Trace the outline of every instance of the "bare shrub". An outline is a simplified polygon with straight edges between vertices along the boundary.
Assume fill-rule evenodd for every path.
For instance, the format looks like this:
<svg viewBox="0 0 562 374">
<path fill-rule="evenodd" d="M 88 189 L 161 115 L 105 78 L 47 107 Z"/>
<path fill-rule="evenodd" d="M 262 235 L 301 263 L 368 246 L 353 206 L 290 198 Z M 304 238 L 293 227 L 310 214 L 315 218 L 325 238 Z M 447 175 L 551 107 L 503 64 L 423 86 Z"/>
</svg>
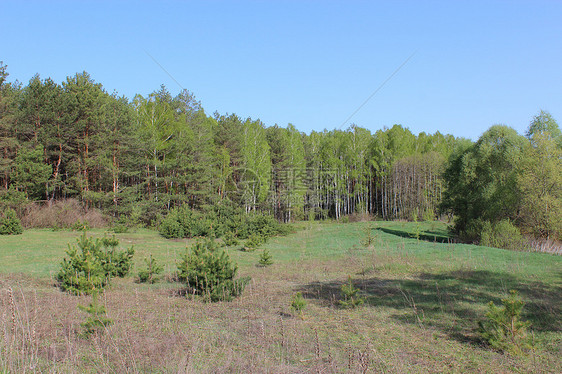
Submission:
<svg viewBox="0 0 562 374">
<path fill-rule="evenodd" d="M 363 213 L 353 213 L 348 216 L 349 218 L 349 222 L 361 222 L 372 221 L 373 219 L 373 217 L 371 215 Z"/>
<path fill-rule="evenodd" d="M 90 228 L 101 228 L 107 226 L 107 219 L 98 209 L 86 207 L 76 199 L 67 199 L 57 201 L 51 204 L 43 203 L 33 203 L 27 209 L 22 219 L 22 224 L 27 228 L 68 228 L 77 222 L 88 222 Z"/>
<path fill-rule="evenodd" d="M 562 255 L 562 243 L 551 239 L 550 240 L 544 239 L 530 239 L 527 243 L 527 247 L 532 251 L 548 253 Z"/>
</svg>

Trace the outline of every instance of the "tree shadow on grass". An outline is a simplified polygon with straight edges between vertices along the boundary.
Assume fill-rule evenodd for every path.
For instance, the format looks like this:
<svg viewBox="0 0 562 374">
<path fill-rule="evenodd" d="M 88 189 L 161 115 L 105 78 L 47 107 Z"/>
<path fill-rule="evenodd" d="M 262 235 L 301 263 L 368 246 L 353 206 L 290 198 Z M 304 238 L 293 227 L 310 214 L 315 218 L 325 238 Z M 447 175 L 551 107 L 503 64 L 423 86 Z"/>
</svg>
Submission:
<svg viewBox="0 0 562 374">
<path fill-rule="evenodd" d="M 501 305 L 501 299 L 507 296 L 509 290 L 516 290 L 526 303 L 521 318 L 531 321 L 533 331 L 555 332 L 562 331 L 562 310 L 560 302 L 562 298 L 562 288 L 539 282 L 530 282 L 512 275 L 498 272 L 465 270 L 458 270 L 445 273 L 420 273 L 413 279 L 404 280 L 373 277 L 353 280 L 354 286 L 359 288 L 367 306 L 392 308 L 396 311 L 391 318 L 407 323 L 433 326 L 454 339 L 475 344 L 480 343 L 475 331 L 478 321 L 483 320 L 489 302 L 493 301 L 497 305 Z M 306 298 L 319 300 L 323 305 L 336 307 L 341 294 L 341 287 L 344 281 L 332 281 L 330 282 L 314 282 L 303 286 L 299 289 Z"/>
<path fill-rule="evenodd" d="M 411 239 L 417 239 L 430 242 L 445 243 L 455 243 L 456 241 L 455 239 L 443 234 L 443 232 L 433 231 L 423 231 L 418 234 L 410 232 L 411 231 L 393 229 L 381 227 L 375 229 L 389 234 Z"/>
</svg>

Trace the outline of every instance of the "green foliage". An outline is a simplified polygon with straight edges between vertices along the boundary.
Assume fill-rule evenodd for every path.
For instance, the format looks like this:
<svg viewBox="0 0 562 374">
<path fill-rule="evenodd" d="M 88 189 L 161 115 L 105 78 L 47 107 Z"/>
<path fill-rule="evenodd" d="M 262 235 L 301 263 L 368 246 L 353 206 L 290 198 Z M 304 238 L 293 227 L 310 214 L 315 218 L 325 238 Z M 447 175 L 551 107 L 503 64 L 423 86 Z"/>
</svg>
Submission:
<svg viewBox="0 0 562 374">
<path fill-rule="evenodd" d="M 106 308 L 98 302 L 98 291 L 92 293 L 92 302 L 87 306 L 78 305 L 78 308 L 82 311 L 86 312 L 88 315 L 85 321 L 81 325 L 84 329 L 83 336 L 88 337 L 93 334 L 103 332 L 107 326 L 111 325 L 114 322 L 109 318 L 107 317 Z"/>
<path fill-rule="evenodd" d="M 27 194 L 23 191 L 18 191 L 13 184 L 10 188 L 4 191 L 0 192 L 0 209 L 9 208 L 15 210 L 21 217 L 24 211 L 28 203 Z"/>
<path fill-rule="evenodd" d="M 519 250 L 523 248 L 524 244 L 523 238 L 518 228 L 512 224 L 509 220 L 503 220 L 493 225 L 486 221 L 483 223 L 480 235 L 480 243 L 481 245 L 507 249 Z"/>
<path fill-rule="evenodd" d="M 104 288 L 109 282 L 111 277 L 124 277 L 130 270 L 134 253 L 133 246 L 123 252 L 116 249 L 118 243 L 114 237 L 110 238 L 96 239 L 87 236 L 85 232 L 77 239 L 76 245 L 70 245 L 66 252 L 69 258 L 64 258 L 61 264 L 61 268 L 57 274 L 56 278 L 62 290 L 78 295 L 96 292 Z"/>
<path fill-rule="evenodd" d="M 524 159 L 519 167 L 518 183 L 522 192 L 522 200 L 520 218 L 522 229 L 536 238 L 562 240 L 562 136 L 558 136 L 560 141 L 557 145 L 554 139 L 550 138 L 548 134 L 539 132 L 533 135 L 526 150 Z"/>
<path fill-rule="evenodd" d="M 71 229 L 71 230 L 76 231 L 86 231 L 90 230 L 90 225 L 88 221 L 87 220 L 81 221 L 82 220 L 77 220 L 76 222 L 72 224 Z"/>
<path fill-rule="evenodd" d="M 25 147 L 20 148 L 15 159 L 15 174 L 13 178 L 14 182 L 18 188 L 26 192 L 29 198 L 38 199 L 44 196 L 47 181 L 52 172 L 51 166 L 47 165 L 43 162 L 44 150 L 41 144 L 32 149 L 28 149 Z"/>
<path fill-rule="evenodd" d="M 246 285 L 249 281 L 249 278 L 234 279 L 238 269 L 237 265 L 233 263 L 228 255 L 222 250 L 216 247 L 214 240 L 207 239 L 203 241 L 200 240 L 183 254 L 181 262 L 177 263 L 179 280 L 186 283 L 196 294 L 201 295 L 206 301 L 228 301 L 241 294 Z"/>
<path fill-rule="evenodd" d="M 532 324 L 528 321 L 521 321 L 521 313 L 525 304 L 518 296 L 516 291 L 512 290 L 508 298 L 502 299 L 503 307 L 496 307 L 492 301 L 488 304 L 488 311 L 486 314 L 486 321 L 479 321 L 479 331 L 483 339 L 496 349 L 514 354 L 521 354 L 532 348 L 532 338 L 526 329 Z"/>
<path fill-rule="evenodd" d="M 426 222 L 434 221 L 435 217 L 435 212 L 431 209 L 425 209 L 423 212 L 422 216 L 422 220 Z"/>
<path fill-rule="evenodd" d="M 372 247 L 375 243 L 377 236 L 376 231 L 375 233 L 376 227 L 369 225 L 364 230 L 364 236 L 362 240 L 361 241 L 361 245 L 368 248 Z"/>
<path fill-rule="evenodd" d="M 129 227 L 127 225 L 120 223 L 116 223 L 118 224 L 114 224 L 111 228 L 111 232 L 112 231 L 115 233 L 126 233 L 129 231 Z"/>
<path fill-rule="evenodd" d="M 12 208 L 8 208 L 1 212 L 0 213 L 0 235 L 18 235 L 23 233 L 23 228 L 21 222 L 17 216 L 16 212 Z"/>
<path fill-rule="evenodd" d="M 286 225 L 280 224 L 276 219 L 271 216 L 257 213 L 244 213 L 242 209 L 232 209 L 225 206 L 213 207 L 206 208 L 201 211 L 190 209 L 186 204 L 180 207 L 171 209 L 169 213 L 160 224 L 159 229 L 160 234 L 167 238 L 172 238 L 195 237 L 212 235 L 219 237 L 227 235 L 225 242 L 232 243 L 226 245 L 235 245 L 236 237 L 243 239 L 251 238 L 253 247 L 263 244 L 270 236 L 289 233 L 290 228 Z"/>
<path fill-rule="evenodd" d="M 478 241 L 480 231 L 474 228 L 476 220 L 488 221 L 494 223 L 504 219 L 516 219 L 521 203 L 521 192 L 520 187 L 517 183 L 518 167 L 524 155 L 525 138 L 517 134 L 515 130 L 506 126 L 495 125 L 483 134 L 476 144 L 452 159 L 445 173 L 447 185 L 442 206 L 445 210 L 452 211 L 455 216 L 454 231 L 461 237 L 467 240 Z"/>
<path fill-rule="evenodd" d="M 342 285 L 341 290 L 342 298 L 339 302 L 339 305 L 343 308 L 354 308 L 363 304 L 365 300 L 364 298 L 358 296 L 359 289 L 353 286 L 351 277 L 348 277 L 348 282 Z"/>
<path fill-rule="evenodd" d="M 264 235 L 254 233 L 249 236 L 249 237 L 246 241 L 244 247 L 246 251 L 250 251 L 255 250 L 255 248 L 265 243 L 267 239 Z"/>
<path fill-rule="evenodd" d="M 272 255 L 270 254 L 268 249 L 265 249 L 260 255 L 258 262 L 258 265 L 264 267 L 268 266 L 273 264 Z"/>
<path fill-rule="evenodd" d="M 223 236 L 223 240 L 225 245 L 228 246 L 235 246 L 239 243 L 235 235 L 232 231 L 227 231 Z"/>
<path fill-rule="evenodd" d="M 157 263 L 155 257 L 154 259 L 151 254 L 148 258 L 143 258 L 146 265 L 146 269 L 140 270 L 138 274 L 139 282 L 144 283 L 149 283 L 153 284 L 158 280 L 158 276 L 163 270 L 163 266 Z"/>
<path fill-rule="evenodd" d="M 293 297 L 291 303 L 291 310 L 292 310 L 300 315 L 306 307 L 307 303 L 303 296 L 301 292 L 297 292 Z"/>
<path fill-rule="evenodd" d="M 537 116 L 534 116 L 532 120 L 526 133 L 526 137 L 532 140 L 532 139 L 538 135 L 542 135 L 555 141 L 558 143 L 558 146 L 562 146 L 562 132 L 559 127 L 558 123 L 556 121 L 549 112 L 541 110 Z"/>
</svg>

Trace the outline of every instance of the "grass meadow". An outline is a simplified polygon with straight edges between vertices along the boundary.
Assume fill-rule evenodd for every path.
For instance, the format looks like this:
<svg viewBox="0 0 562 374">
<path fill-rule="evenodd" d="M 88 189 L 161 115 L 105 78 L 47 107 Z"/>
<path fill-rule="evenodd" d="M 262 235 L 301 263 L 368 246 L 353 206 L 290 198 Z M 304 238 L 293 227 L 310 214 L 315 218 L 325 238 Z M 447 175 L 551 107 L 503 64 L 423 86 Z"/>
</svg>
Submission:
<svg viewBox="0 0 562 374">
<path fill-rule="evenodd" d="M 273 238 L 252 253 L 228 247 L 229 256 L 239 264 L 239 275 L 253 278 L 240 297 L 231 302 L 205 303 L 187 294 L 182 285 L 173 281 L 177 258 L 192 240 L 166 240 L 153 231 L 142 229 L 130 233 L 116 234 L 123 247 L 135 245 L 135 267 L 129 277 L 114 280 L 101 298 L 113 323 L 102 333 L 86 339 L 82 337 L 80 324 L 87 316 L 76 306 L 88 304 L 92 298 L 67 295 L 55 287 L 54 277 L 67 248 L 81 233 L 70 231 L 28 230 L 21 235 L 0 237 L 0 372 L 91 373 L 194 373 L 205 372 L 228 373 L 491 373 L 526 372 L 551 373 L 562 372 L 562 256 L 542 253 L 511 251 L 456 243 L 448 238 L 445 223 L 370 222 L 332 223 L 302 222 L 289 236 Z M 514 288 L 526 303 L 522 317 L 531 321 L 535 347 L 527 355 L 515 356 L 494 351 L 481 341 L 476 331 L 478 321 L 483 319 L 489 300 L 499 304 Z M 149 253 L 166 267 L 161 281 L 152 285 L 135 283 L 135 276 Z M 366 303 L 354 309 L 340 309 L 341 287 L 350 277 Z M 292 297 L 300 291 L 308 303 L 301 314 L 290 310 Z M 256 267 L 260 253 L 265 247 L 272 253 L 274 264 L 268 267 Z M 91 230 L 88 235 L 103 236 L 104 230 Z"/>
</svg>

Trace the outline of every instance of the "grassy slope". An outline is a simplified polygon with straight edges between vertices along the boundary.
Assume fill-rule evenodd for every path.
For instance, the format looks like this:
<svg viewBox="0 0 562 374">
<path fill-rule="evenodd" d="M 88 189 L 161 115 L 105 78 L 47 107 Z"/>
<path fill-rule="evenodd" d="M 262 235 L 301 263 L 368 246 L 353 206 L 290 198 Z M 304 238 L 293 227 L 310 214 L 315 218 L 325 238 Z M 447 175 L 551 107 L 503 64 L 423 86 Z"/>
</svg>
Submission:
<svg viewBox="0 0 562 374">
<path fill-rule="evenodd" d="M 182 367 L 197 371 L 299 372 L 313 369 L 331 372 L 360 371 L 366 368 L 373 372 L 495 372 L 562 371 L 559 360 L 561 331 L 562 257 L 537 253 L 516 252 L 447 242 L 445 225 L 437 223 L 364 222 L 349 224 L 303 223 L 297 232 L 287 237 L 274 238 L 267 245 L 276 262 L 269 268 L 255 268 L 260 251 L 247 253 L 229 249 L 231 256 L 240 264 L 240 273 L 253 279 L 242 297 L 231 303 L 205 304 L 181 297 L 181 286 L 167 283 L 139 286 L 130 278 L 118 280 L 105 296 L 108 311 L 115 324 L 99 343 L 109 347 L 104 351 L 72 334 L 65 340 L 60 336 L 78 328 L 85 315 L 76 310 L 76 303 L 87 304 L 87 299 L 62 294 L 50 285 L 49 277 L 56 271 L 67 244 L 73 242 L 78 232 L 30 230 L 19 236 L 0 238 L 0 301 L 7 300 L 7 286 L 15 288 L 16 304 L 20 309 L 33 310 L 41 322 L 42 339 L 35 343 L 42 364 L 63 371 L 81 371 L 85 366 L 100 371 L 127 369 L 129 364 L 143 371 L 175 371 Z M 496 353 L 482 346 L 473 330 L 490 300 L 499 303 L 510 289 L 517 289 L 527 303 L 524 317 L 532 321 L 538 343 L 536 352 L 529 356 L 516 358 Z M 123 245 L 134 244 L 137 251 L 136 262 L 140 267 L 143 256 L 151 253 L 172 272 L 177 254 L 185 248 L 187 241 L 168 241 L 148 229 L 118 235 Z M 342 310 L 336 307 L 341 287 L 350 275 L 367 300 L 366 306 L 353 310 Z M 302 291 L 309 302 L 302 318 L 291 316 L 290 301 L 296 291 Z M 369 229 L 373 244 L 366 248 L 362 243 Z M 409 238 L 416 233 L 421 238 L 443 241 L 433 242 Z M 39 313 L 29 300 L 34 291 Z M 94 231 L 92 235 L 101 236 L 104 231 Z M 56 353 L 71 350 L 73 355 Z M 26 293 L 28 302 L 23 304 Z"/>
</svg>

